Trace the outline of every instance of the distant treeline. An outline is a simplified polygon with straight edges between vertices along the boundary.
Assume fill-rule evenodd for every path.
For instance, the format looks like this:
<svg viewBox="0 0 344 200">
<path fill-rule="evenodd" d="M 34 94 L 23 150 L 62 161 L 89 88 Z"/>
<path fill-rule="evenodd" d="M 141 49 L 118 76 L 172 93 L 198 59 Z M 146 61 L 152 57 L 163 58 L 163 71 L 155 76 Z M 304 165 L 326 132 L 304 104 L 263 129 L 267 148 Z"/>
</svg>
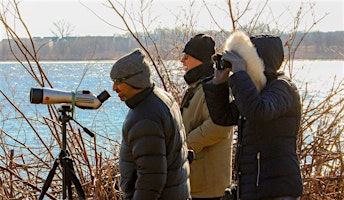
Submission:
<svg viewBox="0 0 344 200">
<path fill-rule="evenodd" d="M 118 36 L 94 36 L 72 37 L 59 38 L 55 37 L 44 37 L 42 38 L 34 37 L 33 40 L 36 50 L 38 50 L 39 60 L 44 61 L 50 61 L 73 60 L 77 61 L 84 60 L 111 60 L 116 59 L 135 48 L 139 47 L 138 43 L 132 36 L 124 35 Z M 280 35 L 283 43 L 291 45 L 292 49 L 298 48 L 295 59 L 344 59 L 344 31 L 338 31 L 334 32 L 312 32 L 307 34 L 305 38 L 299 33 L 293 43 L 288 42 L 289 35 Z M 172 30 L 157 30 L 150 34 L 149 37 L 145 36 L 138 36 L 139 40 L 149 49 L 154 53 L 153 49 L 159 49 L 160 59 L 176 59 L 180 54 L 185 43 L 190 38 L 180 37 Z M 3 39 L 0 43 L 0 61 L 11 61 L 15 60 L 12 51 L 16 55 L 22 55 L 14 44 L 10 49 L 9 44 L 12 40 Z M 219 49 L 230 33 L 210 33 L 216 39 Z M 28 49 L 32 48 L 29 39 L 22 39 Z M 288 54 L 288 48 L 285 47 L 285 53 Z M 18 59 L 24 60 L 23 56 Z M 302 40 L 301 44 L 298 43 Z"/>
</svg>

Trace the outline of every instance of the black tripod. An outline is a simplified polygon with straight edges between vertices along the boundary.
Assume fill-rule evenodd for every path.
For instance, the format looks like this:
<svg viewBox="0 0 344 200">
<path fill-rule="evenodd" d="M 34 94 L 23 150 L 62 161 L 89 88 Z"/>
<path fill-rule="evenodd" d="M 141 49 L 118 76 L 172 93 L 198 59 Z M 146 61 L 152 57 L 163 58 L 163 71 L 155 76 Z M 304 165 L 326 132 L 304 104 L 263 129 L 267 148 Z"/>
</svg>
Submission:
<svg viewBox="0 0 344 200">
<path fill-rule="evenodd" d="M 62 148 L 58 158 L 54 162 L 53 166 L 50 171 L 43 186 L 41 193 L 38 200 L 42 200 L 50 185 L 56 170 L 59 164 L 61 164 L 62 170 L 62 177 L 63 183 L 62 187 L 63 193 L 63 199 L 67 199 L 67 188 L 68 190 L 68 199 L 72 200 L 72 191 L 71 184 L 73 183 L 76 189 L 79 199 L 85 199 L 85 195 L 82 187 L 80 182 L 77 177 L 74 170 L 72 161 L 68 152 L 66 149 L 66 123 L 71 119 L 75 121 L 71 116 L 66 113 L 71 111 L 71 106 L 67 105 L 64 105 L 59 108 L 59 112 L 61 112 L 59 119 L 62 123 Z M 91 131 L 85 131 L 93 137 L 94 135 Z"/>
</svg>

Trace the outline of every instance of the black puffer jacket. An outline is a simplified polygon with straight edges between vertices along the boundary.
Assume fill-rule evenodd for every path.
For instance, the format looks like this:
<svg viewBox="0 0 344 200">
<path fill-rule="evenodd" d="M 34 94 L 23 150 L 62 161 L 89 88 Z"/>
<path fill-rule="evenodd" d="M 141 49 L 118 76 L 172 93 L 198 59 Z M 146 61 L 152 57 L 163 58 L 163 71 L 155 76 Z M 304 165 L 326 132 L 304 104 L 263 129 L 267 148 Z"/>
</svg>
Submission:
<svg viewBox="0 0 344 200">
<path fill-rule="evenodd" d="M 152 200 L 156 199 L 167 200 L 185 200 L 190 197 L 189 172 L 189 165 L 187 159 L 188 152 L 186 142 L 186 136 L 179 109 L 179 105 L 175 102 L 172 96 L 160 89 L 152 87 L 147 89 L 125 102 L 130 109 L 123 126 L 122 135 L 122 139 L 119 164 L 120 164 L 121 184 L 125 199 L 141 200 Z"/>
<path fill-rule="evenodd" d="M 203 84 L 210 114 L 214 122 L 221 125 L 228 125 L 239 124 L 239 131 L 237 155 L 235 163 L 237 175 L 239 183 L 239 195 L 242 200 L 264 199 L 268 198 L 288 196 L 301 196 L 303 189 L 298 157 L 296 151 L 296 141 L 300 125 L 301 113 L 300 97 L 296 88 L 286 77 L 277 75 L 277 72 L 283 60 L 283 51 L 281 42 L 279 38 L 267 36 L 263 36 L 258 38 L 250 38 L 257 49 L 258 54 L 264 62 L 265 68 L 266 85 L 259 91 L 247 71 L 240 71 L 230 76 L 228 82 L 221 85 Z M 224 97 L 224 91 L 228 92 L 228 83 L 232 90 L 235 99 L 234 103 L 229 103 Z M 241 116 L 240 121 L 237 117 L 239 112 Z M 256 67 L 251 65 L 246 67 Z"/>
</svg>

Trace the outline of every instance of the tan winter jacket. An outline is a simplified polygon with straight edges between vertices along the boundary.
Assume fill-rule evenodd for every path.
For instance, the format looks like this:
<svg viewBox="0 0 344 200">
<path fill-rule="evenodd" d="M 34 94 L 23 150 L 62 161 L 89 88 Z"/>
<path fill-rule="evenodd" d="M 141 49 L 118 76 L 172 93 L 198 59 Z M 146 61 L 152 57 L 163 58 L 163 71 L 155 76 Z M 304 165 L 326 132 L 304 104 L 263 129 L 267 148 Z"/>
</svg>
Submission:
<svg viewBox="0 0 344 200">
<path fill-rule="evenodd" d="M 183 110 L 182 115 L 187 137 L 187 143 L 189 148 L 195 150 L 195 159 L 190 166 L 191 197 L 195 198 L 208 198 L 219 197 L 223 195 L 226 187 L 228 187 L 231 181 L 232 167 L 232 147 L 233 127 L 225 127 L 214 124 L 210 118 L 202 86 L 198 80 L 197 82 L 190 84 L 187 92 L 184 97 L 183 104 Z M 185 101 L 189 101 L 187 106 L 185 106 Z M 193 98 L 190 98 L 190 93 Z"/>
</svg>

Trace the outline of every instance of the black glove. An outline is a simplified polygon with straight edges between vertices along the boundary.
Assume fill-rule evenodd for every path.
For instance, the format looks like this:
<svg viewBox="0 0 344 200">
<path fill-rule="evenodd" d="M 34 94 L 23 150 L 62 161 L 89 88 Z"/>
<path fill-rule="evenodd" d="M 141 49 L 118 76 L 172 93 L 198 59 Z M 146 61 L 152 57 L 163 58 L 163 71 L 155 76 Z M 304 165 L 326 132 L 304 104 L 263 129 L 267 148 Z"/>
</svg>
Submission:
<svg viewBox="0 0 344 200">
<path fill-rule="evenodd" d="M 230 70 L 229 68 L 225 68 L 223 69 L 215 69 L 215 75 L 212 81 L 210 81 L 214 84 L 220 84 L 226 82 L 228 78 Z"/>
</svg>

